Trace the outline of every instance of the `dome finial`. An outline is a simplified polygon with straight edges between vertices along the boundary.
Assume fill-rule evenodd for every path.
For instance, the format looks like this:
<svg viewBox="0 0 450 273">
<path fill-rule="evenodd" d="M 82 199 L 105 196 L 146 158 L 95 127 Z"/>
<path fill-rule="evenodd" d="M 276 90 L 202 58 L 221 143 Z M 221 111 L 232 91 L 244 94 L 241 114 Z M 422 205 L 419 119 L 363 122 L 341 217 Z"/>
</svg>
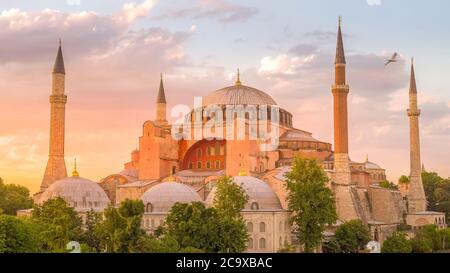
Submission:
<svg viewBox="0 0 450 273">
<path fill-rule="evenodd" d="M 236 85 L 238 86 L 242 85 L 242 82 L 240 80 L 240 69 L 238 68 L 237 72 L 237 76 Z"/>
<path fill-rule="evenodd" d="M 369 156 L 370 155 L 366 154 L 366 162 L 369 162 Z"/>
<path fill-rule="evenodd" d="M 78 174 L 77 168 L 76 157 L 74 160 L 74 169 L 72 173 L 72 177 L 79 177 L 79 172 Z"/>
</svg>

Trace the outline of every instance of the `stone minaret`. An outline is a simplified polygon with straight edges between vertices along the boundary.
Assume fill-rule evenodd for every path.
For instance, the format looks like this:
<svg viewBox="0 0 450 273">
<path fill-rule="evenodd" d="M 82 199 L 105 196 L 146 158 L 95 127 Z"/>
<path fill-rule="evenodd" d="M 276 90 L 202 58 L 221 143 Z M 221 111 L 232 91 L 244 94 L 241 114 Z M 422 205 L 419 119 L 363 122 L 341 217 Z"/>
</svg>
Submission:
<svg viewBox="0 0 450 273">
<path fill-rule="evenodd" d="M 168 123 L 166 117 L 166 107 L 167 103 L 166 100 L 162 74 L 161 73 L 161 77 L 159 90 L 157 100 L 156 117 L 156 121 L 155 123 L 160 126 L 169 124 Z"/>
<path fill-rule="evenodd" d="M 407 198 L 408 200 L 408 210 L 410 213 L 423 212 L 428 208 L 421 176 L 422 171 L 421 166 L 420 146 L 419 125 L 419 117 L 421 113 L 420 109 L 418 109 L 417 96 L 417 91 L 414 67 L 413 61 L 412 60 L 411 69 L 409 99 L 409 109 L 406 111 L 409 117 L 410 131 L 410 185 Z"/>
<path fill-rule="evenodd" d="M 335 65 L 335 83 L 332 87 L 332 91 L 334 100 L 334 128 L 335 170 L 339 177 L 336 182 L 340 184 L 348 185 L 351 182 L 350 175 L 348 148 L 348 122 L 347 101 L 347 97 L 349 93 L 349 87 L 346 82 L 346 63 L 341 27 L 341 20 L 340 18 L 339 23 L 336 54 Z"/>
<path fill-rule="evenodd" d="M 339 219 L 345 221 L 358 218 L 351 192 L 351 175 L 349 163 L 348 132 L 348 124 L 347 97 L 349 93 L 349 86 L 346 82 L 346 62 L 343 41 L 341 26 L 341 18 L 339 18 L 339 24 L 337 41 L 335 65 L 335 83 L 332 87 L 332 91 L 334 102 L 334 143 L 335 147 L 334 162 L 334 177 L 333 182 Z"/>
<path fill-rule="evenodd" d="M 49 157 L 46 169 L 41 186 L 41 191 L 43 191 L 56 181 L 67 177 L 67 173 L 64 156 L 65 132 L 65 106 L 67 101 L 67 97 L 65 94 L 65 69 L 61 45 L 61 41 L 60 43 L 56 59 L 53 70 L 52 81 L 52 93 L 50 97 L 51 110 L 50 119 L 50 130 L 49 153 Z"/>
</svg>

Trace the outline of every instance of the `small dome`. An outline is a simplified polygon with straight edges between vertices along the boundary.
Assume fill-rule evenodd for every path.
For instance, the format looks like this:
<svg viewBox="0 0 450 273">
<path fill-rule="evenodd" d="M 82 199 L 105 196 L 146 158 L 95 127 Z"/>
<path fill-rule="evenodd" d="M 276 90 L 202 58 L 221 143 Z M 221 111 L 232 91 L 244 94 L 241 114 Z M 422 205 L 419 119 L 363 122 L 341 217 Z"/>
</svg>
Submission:
<svg viewBox="0 0 450 273">
<path fill-rule="evenodd" d="M 382 170 L 382 168 L 377 164 L 372 162 L 366 161 L 365 164 L 365 168 L 367 169 L 378 170 Z"/>
<path fill-rule="evenodd" d="M 202 202 L 201 198 L 194 189 L 186 185 L 180 183 L 174 182 L 166 182 L 161 184 L 154 186 L 144 193 L 141 199 L 146 207 L 146 212 L 161 213 L 168 213 L 174 204 L 178 202 L 183 203 Z"/>
<path fill-rule="evenodd" d="M 257 178 L 249 176 L 234 176 L 234 182 L 241 186 L 246 192 L 249 197 L 248 202 L 243 210 L 282 210 L 281 202 L 278 197 L 269 185 L 265 182 Z M 208 196 L 206 202 L 210 206 L 214 205 L 213 204 L 216 192 L 216 188 L 214 188 Z"/>
<path fill-rule="evenodd" d="M 238 84 L 233 86 L 227 87 L 213 92 L 204 98 L 203 99 L 203 106 L 214 105 L 269 105 L 267 106 L 277 105 L 277 103 L 273 100 L 271 96 L 264 92 L 251 87 L 246 86 Z"/>
<path fill-rule="evenodd" d="M 65 178 L 56 182 L 46 189 L 40 198 L 39 203 L 41 204 L 50 199 L 58 197 L 62 198 L 78 212 L 84 212 L 92 210 L 100 212 L 107 208 L 110 203 L 110 201 L 105 192 L 97 183 L 87 179 L 75 176 L 71 177 Z"/>
</svg>

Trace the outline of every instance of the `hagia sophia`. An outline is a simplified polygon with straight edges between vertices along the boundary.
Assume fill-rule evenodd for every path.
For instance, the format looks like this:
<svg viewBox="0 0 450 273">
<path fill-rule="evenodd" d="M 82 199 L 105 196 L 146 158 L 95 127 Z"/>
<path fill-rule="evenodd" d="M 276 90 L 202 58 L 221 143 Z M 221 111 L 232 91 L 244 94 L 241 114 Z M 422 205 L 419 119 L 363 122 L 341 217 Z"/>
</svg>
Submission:
<svg viewBox="0 0 450 273">
<path fill-rule="evenodd" d="M 367 158 L 365 162 L 354 162 L 349 157 L 347 97 L 351 89 L 346 80 L 347 69 L 341 25 L 339 23 L 335 64 L 335 81 L 331 88 L 334 104 L 334 145 L 315 138 L 312 133 L 293 127 L 294 116 L 263 91 L 244 85 L 238 73 L 235 84 L 215 91 L 203 98 L 202 103 L 186 115 L 185 121 L 190 123 L 190 128 L 173 126 L 166 120 L 167 100 L 162 75 L 156 101 L 156 120 L 144 121 L 139 141 L 139 148 L 131 152 L 130 161 L 125 163 L 123 169 L 96 182 L 80 177 L 75 167 L 72 176 L 68 178 L 64 157 L 65 131 L 65 107 L 68 99 L 65 93 L 65 69 L 62 50 L 60 43 L 53 71 L 53 86 L 50 98 L 51 109 L 49 158 L 39 193 L 33 197 L 38 204 L 60 195 L 81 215 L 92 209 L 100 213 L 109 205 L 117 205 L 126 199 L 143 200 L 145 211 L 142 227 L 150 233 L 163 223 L 174 203 L 202 202 L 211 207 L 215 194 L 215 182 L 222 176 L 232 176 L 235 182 L 243 187 L 250 199 L 242 212 L 250 237 L 246 252 L 269 253 L 276 252 L 285 245 L 295 243 L 296 237 L 290 224 L 284 174 L 290 171 L 294 158 L 299 155 L 316 159 L 323 167 L 330 179 L 329 187 L 334 191 L 339 219 L 335 226 L 353 219 L 360 219 L 369 226 L 374 240 L 382 242 L 401 224 L 407 224 L 416 229 L 428 224 L 446 227 L 445 214 L 427 211 L 427 203 L 421 177 L 419 122 L 420 111 L 418 107 L 416 80 L 413 62 L 411 66 L 408 115 L 410 123 L 410 181 L 408 189 L 402 191 L 383 188 L 378 184 L 386 179 L 386 170 Z M 242 106 L 251 106 L 257 115 L 250 113 L 240 116 L 232 113 L 232 126 L 216 127 L 223 137 L 210 138 L 203 135 L 199 139 L 191 137 L 199 123 L 201 127 L 214 119 L 224 120 L 228 109 L 236 109 Z M 253 129 L 262 127 L 271 133 L 276 132 L 278 136 L 276 148 L 267 149 L 267 139 Z M 245 129 L 243 138 L 237 137 L 236 128 L 241 121 Z M 216 111 L 212 116 L 208 108 L 215 106 Z M 265 123 L 261 123 L 263 115 L 267 118 Z"/>
</svg>

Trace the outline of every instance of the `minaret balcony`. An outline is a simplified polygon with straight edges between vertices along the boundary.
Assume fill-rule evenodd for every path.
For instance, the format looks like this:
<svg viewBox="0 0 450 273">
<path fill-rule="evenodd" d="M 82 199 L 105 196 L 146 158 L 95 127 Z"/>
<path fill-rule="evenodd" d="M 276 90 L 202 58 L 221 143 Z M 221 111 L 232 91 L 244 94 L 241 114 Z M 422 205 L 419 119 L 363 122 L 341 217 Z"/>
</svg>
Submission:
<svg viewBox="0 0 450 273">
<path fill-rule="evenodd" d="M 335 92 L 348 93 L 350 89 L 349 86 L 350 85 L 332 85 L 332 89 L 334 93 Z"/>
<path fill-rule="evenodd" d="M 67 101 L 67 96 L 65 95 L 51 95 L 50 98 L 50 103 L 61 103 L 65 104 Z"/>
<path fill-rule="evenodd" d="M 415 116 L 420 116 L 421 112 L 421 110 L 419 109 L 408 109 L 407 112 L 408 116 L 412 117 Z"/>
</svg>

